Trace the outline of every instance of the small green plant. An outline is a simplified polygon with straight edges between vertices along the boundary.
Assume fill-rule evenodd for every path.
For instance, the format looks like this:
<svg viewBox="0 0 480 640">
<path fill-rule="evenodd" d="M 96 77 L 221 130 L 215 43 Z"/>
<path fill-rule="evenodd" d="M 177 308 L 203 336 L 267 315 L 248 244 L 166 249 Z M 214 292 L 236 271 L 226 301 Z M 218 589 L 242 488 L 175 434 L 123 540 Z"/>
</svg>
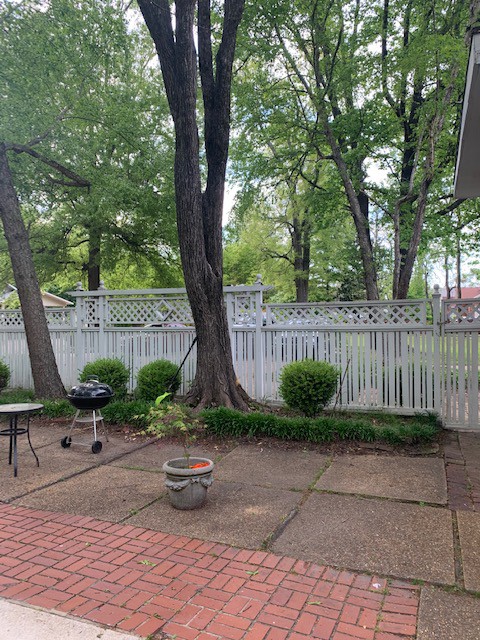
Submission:
<svg viewBox="0 0 480 640">
<path fill-rule="evenodd" d="M 0 398 L 0 404 L 9 404 L 30 402 L 34 399 L 35 395 L 33 390 L 17 388 L 18 389 L 10 389 L 1 393 Z"/>
<path fill-rule="evenodd" d="M 8 365 L 0 359 L 0 391 L 6 388 L 8 385 L 10 378 L 10 369 Z"/>
<path fill-rule="evenodd" d="M 134 400 L 132 401 L 117 401 L 111 402 L 102 409 L 102 414 L 106 421 L 111 424 L 126 425 L 132 425 L 141 429 L 147 427 L 146 415 L 151 407 L 152 403 L 141 400 Z"/>
<path fill-rule="evenodd" d="M 40 401 L 44 407 L 42 411 L 43 415 L 49 418 L 69 417 L 74 415 L 75 409 L 67 399 L 41 399 Z"/>
<path fill-rule="evenodd" d="M 80 381 L 85 383 L 90 376 L 96 376 L 101 382 L 110 386 L 114 392 L 117 400 L 121 400 L 125 398 L 127 394 L 127 386 L 130 376 L 129 371 L 121 360 L 117 359 L 102 358 L 86 364 L 80 375 Z"/>
<path fill-rule="evenodd" d="M 338 368 L 324 361 L 316 361 L 308 359 L 287 364 L 282 370 L 280 377 L 280 383 L 279 392 L 283 399 L 290 408 L 301 411 L 307 416 L 312 417 L 318 414 L 332 398 L 336 390 L 340 373 Z"/>
<path fill-rule="evenodd" d="M 394 422 L 387 414 L 385 423 L 378 418 L 373 420 L 366 415 L 362 416 L 343 414 L 323 415 L 316 418 L 279 416 L 271 413 L 252 412 L 247 414 L 228 408 L 204 409 L 200 415 L 208 432 L 218 437 L 236 437 L 249 436 L 278 438 L 282 440 L 296 440 L 320 443 L 338 440 L 353 440 L 371 442 L 386 442 L 393 445 L 418 444 L 431 442 L 438 436 L 439 426 L 422 416 L 408 419 L 396 417 Z"/>
<path fill-rule="evenodd" d="M 183 442 L 184 454 L 187 464 L 190 457 L 189 447 L 192 445 L 196 438 L 196 432 L 200 425 L 199 420 L 192 417 L 191 412 L 185 405 L 178 404 L 167 400 L 171 393 L 166 392 L 156 398 L 155 403 L 146 416 L 147 424 L 146 432 L 151 433 L 159 437 L 163 437 L 169 435 L 176 435 L 180 436 Z"/>
<path fill-rule="evenodd" d="M 167 360 L 162 359 L 149 363 L 140 369 L 137 376 L 137 381 L 136 396 L 140 399 L 153 402 L 163 393 L 168 392 L 175 394 L 181 383 L 181 375 L 178 371 L 178 366 Z"/>
</svg>

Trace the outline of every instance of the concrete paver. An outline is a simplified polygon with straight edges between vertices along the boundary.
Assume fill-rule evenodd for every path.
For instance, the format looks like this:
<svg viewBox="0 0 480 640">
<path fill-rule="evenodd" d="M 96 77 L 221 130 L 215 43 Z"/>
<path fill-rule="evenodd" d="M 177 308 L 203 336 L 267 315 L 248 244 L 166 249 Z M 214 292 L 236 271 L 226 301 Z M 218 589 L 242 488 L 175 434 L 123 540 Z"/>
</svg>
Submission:
<svg viewBox="0 0 480 640">
<path fill-rule="evenodd" d="M 161 440 L 152 443 L 145 447 L 131 452 L 112 462 L 111 465 L 127 468 L 136 468 L 146 470 L 161 471 L 164 462 L 171 459 L 183 457 L 184 451 L 181 446 L 174 444 L 168 444 Z M 214 448 L 210 448 L 203 446 L 195 445 L 189 449 L 190 455 L 194 456 L 203 457 L 210 459 L 217 463 L 223 454 Z"/>
<path fill-rule="evenodd" d="M 102 451 L 98 454 L 93 454 L 90 449 L 92 437 L 90 428 L 87 433 L 76 434 L 76 442 L 89 443 L 88 448 L 75 443 L 69 449 L 63 449 L 60 444 L 61 438 L 65 436 L 68 431 L 67 426 L 50 426 L 37 429 L 31 428 L 31 438 L 34 449 L 39 459 L 39 468 L 30 449 L 26 436 L 18 437 L 18 475 L 16 479 L 13 475 L 13 465 L 8 465 L 8 438 L 0 438 L 0 483 L 2 488 L 1 495 L 1 500 L 11 500 L 37 489 L 65 479 L 78 473 L 99 465 L 103 465 L 133 449 L 141 447 L 141 443 L 134 444 L 125 442 L 124 438 L 115 434 L 109 436 L 111 442 L 105 443 Z"/>
<path fill-rule="evenodd" d="M 421 594 L 417 640 L 478 640 L 480 636 L 480 599 L 462 594 L 447 592 L 437 588 L 424 587 Z"/>
<path fill-rule="evenodd" d="M 55 640 L 59 639 L 66 640 L 138 640 L 138 636 L 99 627 L 91 623 L 56 614 L 52 614 L 38 609 L 0 599 L 0 640 Z"/>
<path fill-rule="evenodd" d="M 281 489 L 269 489 L 215 480 L 208 491 L 207 502 L 200 510 L 182 511 L 174 509 L 170 504 L 166 495 L 162 499 L 128 519 L 129 523 L 161 530 L 179 535 L 196 536 L 213 541 L 250 548 L 258 548 L 300 501 L 302 495 Z"/>
<path fill-rule="evenodd" d="M 457 517 L 464 576 L 465 588 L 471 591 L 480 592 L 480 513 L 476 512 L 462 511 L 458 511 Z M 480 618 L 479 620 L 479 638 L 480 636 Z"/>
<path fill-rule="evenodd" d="M 367 456 L 347 456 L 337 457 L 316 484 L 316 489 L 331 490 L 337 492 L 349 493 L 439 504 L 447 504 L 447 489 L 444 464 L 440 458 L 424 458 L 390 457 L 366 455 Z"/>
<path fill-rule="evenodd" d="M 446 584 L 455 584 L 452 517 L 448 510 L 384 500 L 364 499 L 343 495 L 315 494 L 310 496 L 297 515 L 273 545 L 274 551 L 327 564 L 359 570 L 373 571 L 404 578 L 414 578 Z"/>
<path fill-rule="evenodd" d="M 114 432 L 109 433 L 110 442 L 106 442 L 102 428 L 98 432 L 98 436 L 105 446 L 99 454 L 92 454 L 91 447 L 93 440 L 93 430 L 91 426 L 75 428 L 72 434 L 72 446 L 68 449 L 62 449 L 60 442 L 69 432 L 70 424 L 67 419 L 65 424 L 56 424 L 37 426 L 32 422 L 30 433 L 32 444 L 40 459 L 46 457 L 50 458 L 55 456 L 62 455 L 71 459 L 78 459 L 83 461 L 87 459 L 92 460 L 94 464 L 102 463 L 123 453 L 138 447 L 141 443 L 134 443 L 126 441 L 122 436 Z M 26 435 L 21 435 L 18 439 L 19 465 L 30 456 L 33 460 Z M 0 444 L 0 460 L 8 458 L 8 438 L 2 438 Z"/>
<path fill-rule="evenodd" d="M 62 482 L 35 492 L 19 499 L 20 504 L 36 508 L 102 518 L 116 522 L 122 520 L 159 497 L 164 490 L 164 474 L 124 469 L 106 465 L 92 469 L 88 473 L 73 477 Z"/>
<path fill-rule="evenodd" d="M 61 435 L 65 430 L 65 426 L 60 427 L 57 425 L 38 427 L 32 419 L 30 430 L 30 437 L 33 445 L 36 451 L 55 442 L 60 443 Z M 26 435 L 22 435 L 18 437 L 17 446 L 20 453 L 25 453 L 26 458 L 29 451 L 31 455 Z M 0 439 L 0 460 L 4 460 L 8 459 L 9 442 L 8 438 L 4 437 Z M 19 420 L 19 427 L 23 426 Z M 8 424 L 3 421 L 4 427 Z"/>
<path fill-rule="evenodd" d="M 42 486 L 57 482 L 83 470 L 89 469 L 92 465 L 87 461 L 82 462 L 78 460 L 72 461 L 65 458 L 53 456 L 53 457 L 41 455 L 41 451 L 36 454 L 39 456 L 40 466 L 38 468 L 35 459 L 31 452 L 29 457 L 26 453 L 19 462 L 17 478 L 13 477 L 13 465 L 11 466 L 5 461 L 0 462 L 0 473 L 1 495 L 3 500 L 11 500 L 21 496 Z"/>
<path fill-rule="evenodd" d="M 269 487 L 289 489 L 305 489 L 312 484 L 320 472 L 326 465 L 328 457 L 313 451 L 305 450 L 279 450 L 258 445 L 244 445 L 238 447 L 221 460 L 215 474 L 218 479 L 233 482 L 238 482 Z M 284 473 L 287 468 L 289 473 Z"/>
</svg>

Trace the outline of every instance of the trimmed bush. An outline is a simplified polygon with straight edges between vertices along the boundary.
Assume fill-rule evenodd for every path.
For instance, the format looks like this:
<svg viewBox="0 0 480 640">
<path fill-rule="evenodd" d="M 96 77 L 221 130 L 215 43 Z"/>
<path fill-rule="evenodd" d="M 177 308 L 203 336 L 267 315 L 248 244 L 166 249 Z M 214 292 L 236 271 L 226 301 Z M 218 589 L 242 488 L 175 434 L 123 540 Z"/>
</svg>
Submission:
<svg viewBox="0 0 480 640">
<path fill-rule="evenodd" d="M 176 375 L 178 366 L 167 360 L 162 359 L 149 363 L 140 369 L 137 376 L 137 380 L 136 397 L 143 400 L 153 402 L 162 394 L 168 392 L 175 394 L 181 383 L 181 374 Z"/>
<path fill-rule="evenodd" d="M 6 388 L 8 385 L 10 378 L 10 369 L 7 364 L 0 360 L 0 391 Z"/>
<path fill-rule="evenodd" d="M 103 358 L 86 364 L 79 378 L 81 382 L 85 382 L 89 376 L 97 376 L 100 382 L 104 383 L 112 387 L 115 394 L 116 400 L 121 400 L 125 398 L 127 394 L 127 386 L 130 376 L 129 371 L 120 359 L 113 359 Z"/>
<path fill-rule="evenodd" d="M 435 439 L 440 431 L 436 416 L 431 414 L 418 416 L 405 422 L 386 420 L 383 424 L 375 425 L 366 418 L 335 416 L 322 416 L 318 418 L 289 418 L 266 413 L 244 413 L 220 406 L 220 408 L 204 410 L 201 415 L 208 432 L 218 437 L 239 437 L 246 436 L 271 437 L 287 440 L 297 440 L 318 443 L 326 443 L 338 440 L 352 440 L 370 442 L 387 442 L 391 444 L 416 444 L 429 442 Z"/>
<path fill-rule="evenodd" d="M 332 398 L 336 390 L 340 373 L 337 367 L 323 361 L 316 361 L 309 359 L 289 363 L 281 370 L 279 392 L 288 407 L 301 411 L 307 416 L 311 417 L 318 414 Z"/>
</svg>

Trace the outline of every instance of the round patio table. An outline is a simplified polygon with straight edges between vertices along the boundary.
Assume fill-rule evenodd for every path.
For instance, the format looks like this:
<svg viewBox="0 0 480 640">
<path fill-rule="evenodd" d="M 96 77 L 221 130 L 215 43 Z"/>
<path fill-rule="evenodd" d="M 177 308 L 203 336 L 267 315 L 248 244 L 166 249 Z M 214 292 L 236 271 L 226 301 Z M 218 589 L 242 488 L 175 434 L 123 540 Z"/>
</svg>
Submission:
<svg viewBox="0 0 480 640">
<path fill-rule="evenodd" d="M 6 436 L 10 438 L 9 447 L 9 464 L 12 465 L 12 454 L 13 452 L 14 477 L 17 477 L 17 436 L 25 434 L 27 435 L 29 445 L 39 467 L 39 460 L 34 450 L 30 439 L 29 426 L 31 414 L 42 409 L 44 405 L 35 403 L 16 403 L 14 404 L 8 404 L 0 405 L 0 414 L 4 414 L 9 416 L 9 428 L 0 430 L 0 436 Z M 18 427 L 18 416 L 27 415 L 27 421 L 26 426 Z"/>
</svg>

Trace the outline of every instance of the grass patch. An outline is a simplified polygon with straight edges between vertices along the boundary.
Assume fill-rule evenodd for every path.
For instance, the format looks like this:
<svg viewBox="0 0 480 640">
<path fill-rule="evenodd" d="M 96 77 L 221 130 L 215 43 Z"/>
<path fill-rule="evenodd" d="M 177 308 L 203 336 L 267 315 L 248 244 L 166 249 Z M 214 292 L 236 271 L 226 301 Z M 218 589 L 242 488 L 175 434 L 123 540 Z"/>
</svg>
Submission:
<svg viewBox="0 0 480 640">
<path fill-rule="evenodd" d="M 248 414 L 221 407 L 220 408 L 204 410 L 201 415 L 208 432 L 218 437 L 241 437 L 245 436 L 272 437 L 284 440 L 297 440 L 318 443 L 326 443 L 338 440 L 351 440 L 367 442 L 385 442 L 392 445 L 417 444 L 431 442 L 438 436 L 439 430 L 436 416 L 429 413 L 407 418 L 385 414 L 363 415 L 343 413 L 325 415 L 315 418 L 278 416 L 272 413 L 253 412 Z"/>
</svg>

